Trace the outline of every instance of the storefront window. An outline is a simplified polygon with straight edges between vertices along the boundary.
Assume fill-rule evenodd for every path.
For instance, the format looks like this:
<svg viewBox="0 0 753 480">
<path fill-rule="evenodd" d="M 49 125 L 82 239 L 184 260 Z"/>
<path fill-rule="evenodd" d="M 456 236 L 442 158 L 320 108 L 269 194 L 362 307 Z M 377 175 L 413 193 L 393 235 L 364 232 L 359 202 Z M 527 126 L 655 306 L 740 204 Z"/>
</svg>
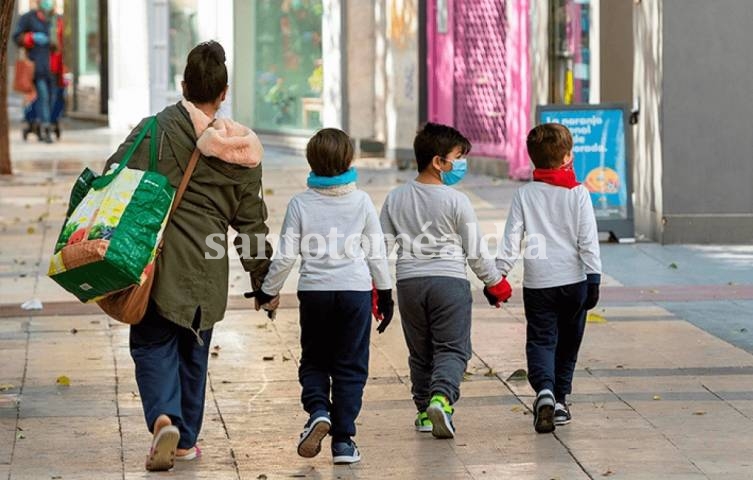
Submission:
<svg viewBox="0 0 753 480">
<path fill-rule="evenodd" d="M 599 0 L 551 0 L 551 40 L 550 49 L 551 55 L 551 102 L 559 104 L 572 104 L 596 102 L 592 91 L 594 75 L 598 60 L 592 53 L 598 41 L 594 35 L 594 4 Z"/>
<path fill-rule="evenodd" d="M 170 0 L 169 5 L 169 59 L 168 88 L 173 91 L 180 91 L 187 56 L 190 51 L 198 42 L 197 9 L 197 0 Z"/>
<path fill-rule="evenodd" d="M 323 78 L 321 33 L 323 8 L 321 0 L 259 0 L 256 4 L 255 27 L 255 65 L 254 126 L 259 129 L 276 130 L 313 130 L 321 127 Z"/>
<path fill-rule="evenodd" d="M 80 0 L 78 4 L 78 75 L 99 75 L 100 50 L 99 29 L 99 4 L 98 0 Z"/>
</svg>

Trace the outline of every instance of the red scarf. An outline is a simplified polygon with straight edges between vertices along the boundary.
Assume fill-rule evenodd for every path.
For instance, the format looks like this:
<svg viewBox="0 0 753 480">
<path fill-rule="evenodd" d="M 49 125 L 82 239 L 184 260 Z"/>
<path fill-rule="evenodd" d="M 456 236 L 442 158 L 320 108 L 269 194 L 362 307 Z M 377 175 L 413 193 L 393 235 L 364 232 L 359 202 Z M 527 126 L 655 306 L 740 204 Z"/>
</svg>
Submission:
<svg viewBox="0 0 753 480">
<path fill-rule="evenodd" d="M 535 168 L 533 172 L 533 177 L 534 181 L 543 182 L 555 186 L 563 187 L 571 189 L 581 184 L 576 179 L 574 171 L 572 168 L 546 169 Z"/>
</svg>

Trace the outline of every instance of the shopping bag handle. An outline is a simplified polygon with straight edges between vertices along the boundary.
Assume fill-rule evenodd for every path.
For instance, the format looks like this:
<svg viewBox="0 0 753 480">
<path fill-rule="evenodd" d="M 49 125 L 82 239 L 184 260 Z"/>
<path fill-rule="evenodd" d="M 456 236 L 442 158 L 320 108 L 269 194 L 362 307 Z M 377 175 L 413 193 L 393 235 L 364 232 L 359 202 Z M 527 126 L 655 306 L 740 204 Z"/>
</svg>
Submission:
<svg viewBox="0 0 753 480">
<path fill-rule="evenodd" d="M 149 171 L 155 171 L 157 163 L 157 152 L 158 146 L 156 138 L 157 136 L 157 124 L 156 117 L 152 116 L 146 123 L 120 161 L 116 170 L 111 173 L 99 177 L 92 182 L 92 187 L 95 191 L 107 187 L 127 165 L 133 155 L 144 139 L 147 133 L 151 132 L 150 139 L 150 158 Z"/>
</svg>

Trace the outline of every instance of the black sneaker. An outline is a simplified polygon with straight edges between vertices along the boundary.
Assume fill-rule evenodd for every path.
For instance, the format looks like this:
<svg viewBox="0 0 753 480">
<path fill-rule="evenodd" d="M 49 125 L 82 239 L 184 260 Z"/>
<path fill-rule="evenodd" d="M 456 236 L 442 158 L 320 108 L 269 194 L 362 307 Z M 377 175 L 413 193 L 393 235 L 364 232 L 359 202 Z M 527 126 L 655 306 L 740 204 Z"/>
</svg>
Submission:
<svg viewBox="0 0 753 480">
<path fill-rule="evenodd" d="M 554 416 L 555 404 L 555 400 L 551 391 L 546 389 L 539 392 L 533 404 L 534 427 L 537 433 L 549 433 L 555 430 Z"/>
<path fill-rule="evenodd" d="M 570 423 L 572 418 L 568 407 L 565 403 L 561 403 L 557 402 L 555 406 L 554 413 L 554 425 L 559 426 L 566 425 Z"/>
<path fill-rule="evenodd" d="M 337 465 L 343 465 L 356 463 L 360 461 L 361 459 L 360 453 L 355 443 L 351 440 L 345 441 L 332 441 L 332 447 L 333 463 Z"/>
</svg>

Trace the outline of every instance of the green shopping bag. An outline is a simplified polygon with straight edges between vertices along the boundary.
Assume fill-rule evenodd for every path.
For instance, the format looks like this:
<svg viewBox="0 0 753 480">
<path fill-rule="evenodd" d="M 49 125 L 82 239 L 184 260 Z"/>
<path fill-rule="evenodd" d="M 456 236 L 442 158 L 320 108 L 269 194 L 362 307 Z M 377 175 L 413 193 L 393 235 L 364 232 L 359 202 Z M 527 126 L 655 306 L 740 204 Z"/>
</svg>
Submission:
<svg viewBox="0 0 753 480">
<path fill-rule="evenodd" d="M 47 275 L 83 302 L 94 301 L 106 295 L 142 283 L 152 267 L 166 223 L 175 192 L 168 179 L 157 171 L 157 119 L 152 117 L 147 122 L 114 171 L 99 177 L 88 169 L 84 170 L 75 183 L 71 193 L 67 217 L 58 238 Z M 128 168 L 128 163 L 148 132 L 151 132 L 149 170 L 145 171 Z"/>
</svg>

